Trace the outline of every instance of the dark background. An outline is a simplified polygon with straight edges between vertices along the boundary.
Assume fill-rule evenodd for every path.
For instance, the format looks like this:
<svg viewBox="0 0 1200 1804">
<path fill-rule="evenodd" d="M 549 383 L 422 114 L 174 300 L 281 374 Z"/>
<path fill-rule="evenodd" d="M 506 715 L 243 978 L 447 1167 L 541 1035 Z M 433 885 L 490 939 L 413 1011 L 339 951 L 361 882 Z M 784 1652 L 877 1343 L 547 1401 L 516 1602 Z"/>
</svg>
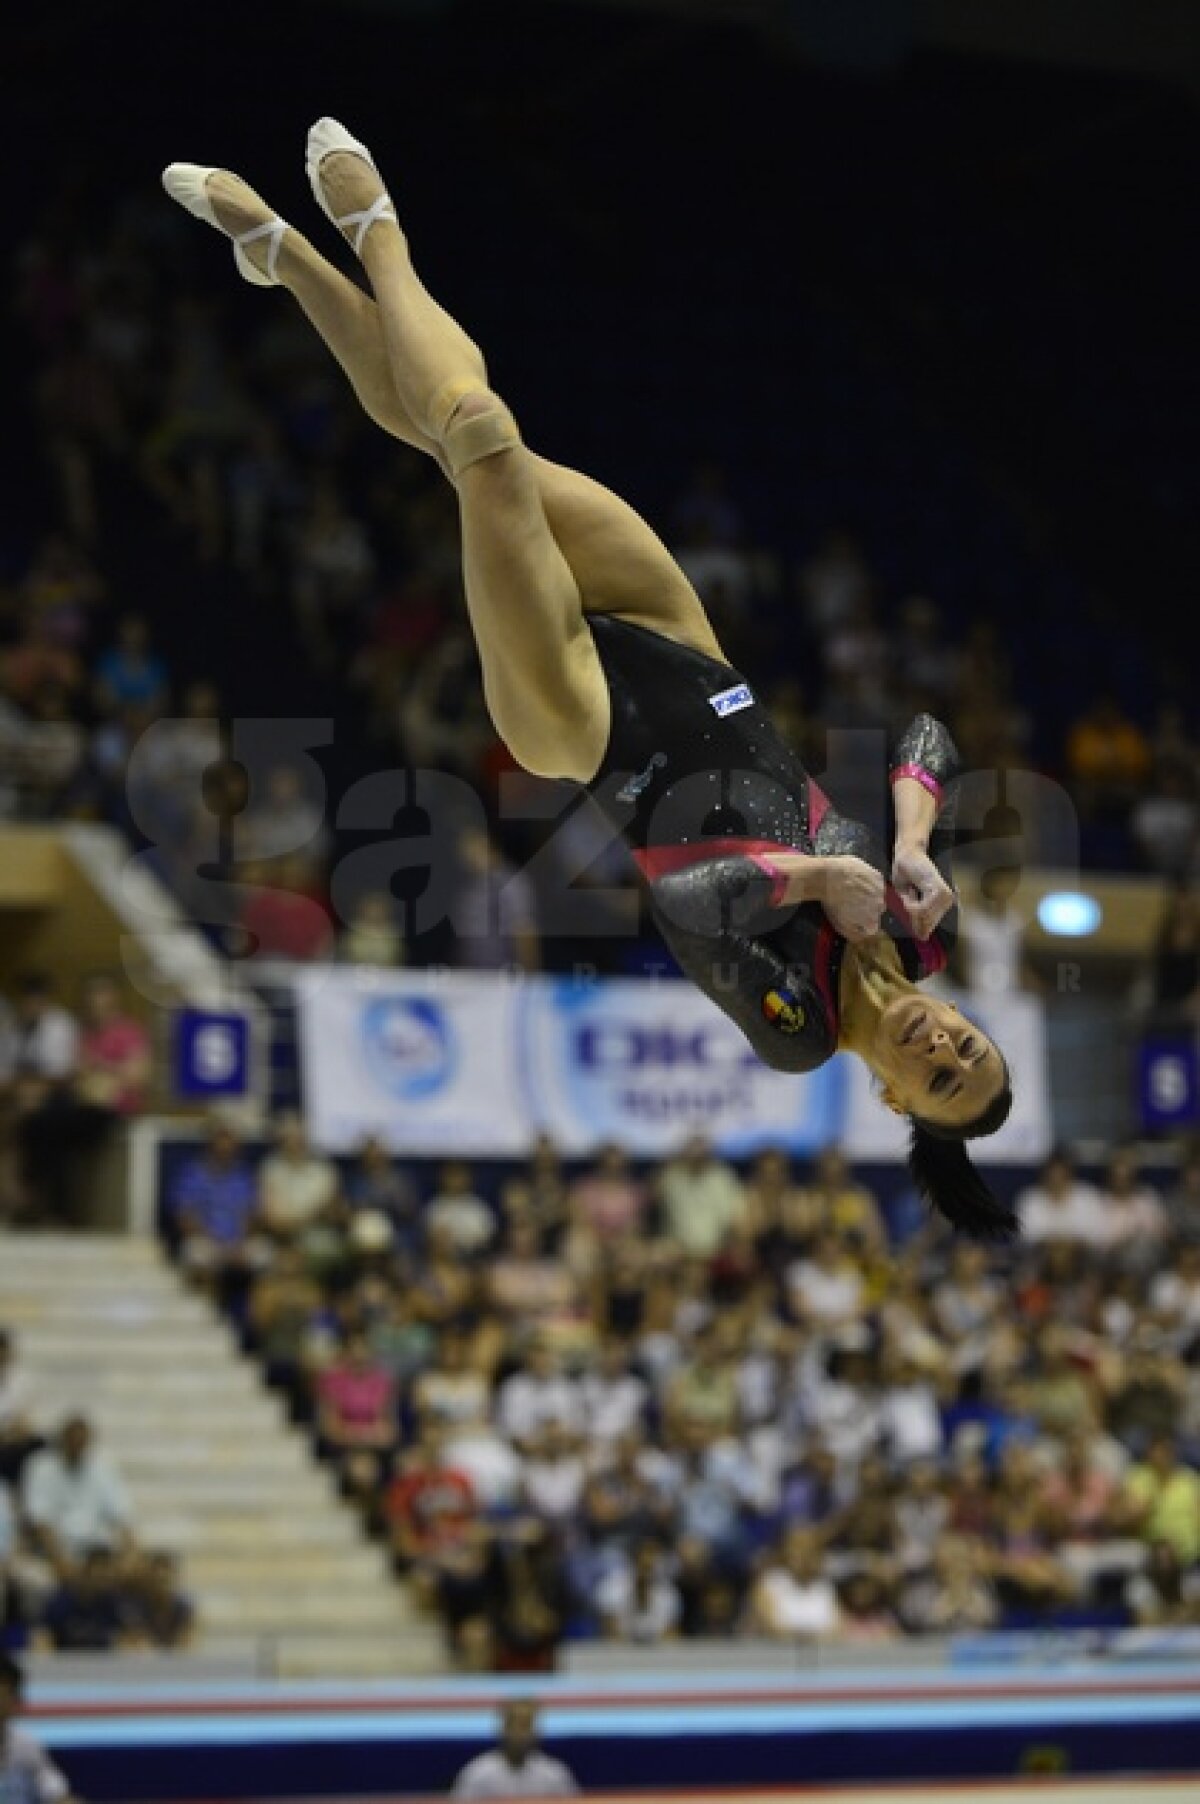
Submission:
<svg viewBox="0 0 1200 1804">
<path fill-rule="evenodd" d="M 1200 491 L 1194 249 L 1200 181 L 1200 11 L 1167 3 L 1040 8 L 987 5 L 592 5 L 383 0 L 370 4 L 75 5 L 50 0 L 5 29 L 11 234 L 66 192 L 83 211 L 118 188 L 154 190 L 160 166 L 174 159 L 226 162 L 258 183 L 284 212 L 320 227 L 301 167 L 304 132 L 317 113 L 334 112 L 375 148 L 431 286 L 473 329 L 535 443 L 618 484 L 653 515 L 667 506 L 701 453 L 720 456 L 760 532 L 800 548 L 830 517 L 853 517 L 897 581 L 921 580 L 957 608 L 998 610 L 1036 640 L 1035 678 L 1070 701 L 1099 659 L 1121 686 L 1192 680 L 1175 655 L 1194 612 Z M 944 15 L 984 44 L 1007 35 L 1019 54 L 947 47 Z M 220 252 L 200 232 L 193 251 L 206 279 Z M 230 285 L 231 313 L 263 301 Z"/>
</svg>

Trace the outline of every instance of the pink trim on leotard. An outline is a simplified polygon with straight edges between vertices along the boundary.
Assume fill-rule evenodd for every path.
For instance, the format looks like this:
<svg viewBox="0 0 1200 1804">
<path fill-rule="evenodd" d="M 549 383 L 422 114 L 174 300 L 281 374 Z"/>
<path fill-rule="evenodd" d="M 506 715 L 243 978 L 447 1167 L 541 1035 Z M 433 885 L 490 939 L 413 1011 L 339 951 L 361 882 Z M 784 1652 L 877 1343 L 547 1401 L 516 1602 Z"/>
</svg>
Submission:
<svg viewBox="0 0 1200 1804">
<path fill-rule="evenodd" d="M 814 838 L 823 820 L 831 805 L 829 799 L 814 780 L 809 779 L 808 787 L 809 809 L 809 832 Z"/>
<path fill-rule="evenodd" d="M 948 961 L 947 953 L 942 943 L 936 939 L 921 939 L 916 936 L 906 905 L 896 890 L 889 883 L 886 890 L 887 905 L 890 912 L 904 925 L 913 941 L 921 964 L 921 974 L 920 981 L 944 969 Z"/>
<path fill-rule="evenodd" d="M 890 774 L 890 781 L 893 785 L 898 781 L 905 778 L 915 780 L 931 794 L 940 807 L 944 795 L 943 787 L 934 776 L 921 766 L 914 763 L 907 763 L 895 768 Z"/>
<path fill-rule="evenodd" d="M 756 862 L 775 881 L 770 906 L 782 906 L 786 877 L 774 868 L 773 859 L 782 853 L 810 855 L 808 849 L 760 839 L 729 837 L 713 837 L 681 844 L 652 846 L 631 849 L 631 854 L 642 875 L 650 882 L 710 858 L 726 856 L 744 856 Z M 809 779 L 809 831 L 814 836 L 830 807 L 829 799 L 816 783 Z"/>
<path fill-rule="evenodd" d="M 643 876 L 652 881 L 709 859 L 727 856 L 742 856 L 756 861 L 773 876 L 780 875 L 770 868 L 772 857 L 784 853 L 803 853 L 803 848 L 791 847 L 778 842 L 732 837 L 714 837 L 692 841 L 685 844 L 652 846 L 632 849 L 632 856 Z"/>
<path fill-rule="evenodd" d="M 813 978 L 825 1009 L 828 1027 L 835 1044 L 838 1037 L 840 1022 L 840 1011 L 838 998 L 835 994 L 831 971 L 833 952 L 839 936 L 829 921 L 825 919 L 819 928 L 816 942 L 813 974 Z"/>
</svg>

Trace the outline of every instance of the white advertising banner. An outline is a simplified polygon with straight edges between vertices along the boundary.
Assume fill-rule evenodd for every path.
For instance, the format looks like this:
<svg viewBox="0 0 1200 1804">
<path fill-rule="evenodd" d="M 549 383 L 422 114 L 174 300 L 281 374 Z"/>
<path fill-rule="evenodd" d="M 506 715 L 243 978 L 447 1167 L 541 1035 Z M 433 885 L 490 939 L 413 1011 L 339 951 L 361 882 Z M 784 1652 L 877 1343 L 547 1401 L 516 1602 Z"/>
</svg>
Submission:
<svg viewBox="0 0 1200 1804">
<path fill-rule="evenodd" d="M 458 972 L 427 978 L 420 974 L 378 974 L 362 968 L 313 968 L 298 983 L 301 1067 L 309 1129 L 315 1142 L 333 1153 L 355 1150 L 367 1135 L 377 1136 L 396 1152 L 437 1155 L 457 1151 L 493 1156 L 519 1155 L 528 1145 L 529 1129 L 511 1050 L 510 1008 L 504 980 Z"/>
<path fill-rule="evenodd" d="M 367 973 L 361 969 L 323 967 L 306 972 L 297 987 L 304 1093 L 312 1136 L 328 1152 L 350 1152 L 372 1133 L 396 1152 L 435 1157 L 457 1152 L 499 1157 L 521 1155 L 540 1131 L 550 1134 L 568 1155 L 585 1154 L 606 1140 L 618 1140 L 639 1158 L 666 1155 L 691 1131 L 704 1131 L 727 1156 L 738 1157 L 773 1144 L 804 1154 L 837 1140 L 853 1158 L 886 1162 L 904 1157 L 904 1126 L 877 1098 L 863 1062 L 845 1054 L 801 1078 L 771 1071 L 758 1060 L 737 1028 L 698 990 L 680 980 L 513 978 L 491 973 L 442 972 Z M 959 1002 L 1002 1045 L 1014 1074 L 1014 1109 L 1008 1125 L 987 1141 L 987 1161 L 1022 1164 L 1042 1158 L 1051 1145 L 1044 1025 L 1039 999 L 1022 996 Z"/>
</svg>

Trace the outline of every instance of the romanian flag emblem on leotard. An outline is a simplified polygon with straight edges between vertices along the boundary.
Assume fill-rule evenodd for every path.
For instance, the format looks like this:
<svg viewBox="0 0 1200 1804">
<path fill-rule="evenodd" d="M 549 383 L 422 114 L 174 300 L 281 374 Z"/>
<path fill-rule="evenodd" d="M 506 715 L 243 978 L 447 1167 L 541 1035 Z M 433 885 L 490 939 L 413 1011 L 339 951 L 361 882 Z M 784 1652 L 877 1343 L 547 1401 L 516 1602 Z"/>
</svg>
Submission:
<svg viewBox="0 0 1200 1804">
<path fill-rule="evenodd" d="M 773 989 L 765 993 L 762 1000 L 762 1011 L 767 1021 L 782 1033 L 793 1034 L 801 1031 L 805 1022 L 805 1012 L 797 996 L 789 989 Z"/>
</svg>

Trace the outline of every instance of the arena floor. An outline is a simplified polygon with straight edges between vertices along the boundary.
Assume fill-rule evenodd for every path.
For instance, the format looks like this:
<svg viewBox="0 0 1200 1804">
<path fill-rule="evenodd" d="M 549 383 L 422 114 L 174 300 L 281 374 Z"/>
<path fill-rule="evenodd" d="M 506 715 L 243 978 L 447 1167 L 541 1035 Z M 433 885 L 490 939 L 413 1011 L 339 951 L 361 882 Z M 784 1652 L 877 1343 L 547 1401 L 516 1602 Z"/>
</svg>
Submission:
<svg viewBox="0 0 1200 1804">
<path fill-rule="evenodd" d="M 1137 1799 L 1149 1798 L 1155 1804 L 1200 1804 L 1200 1776 L 1164 1781 L 1136 1778 L 1062 1784 L 1033 1778 L 1020 1782 L 961 1786 L 936 1783 L 865 1790 L 839 1787 L 713 1795 L 711 1804 L 820 1804 L 821 1799 L 830 1804 L 914 1804 L 917 1799 L 930 1799 L 932 1804 L 1036 1804 L 1134 1804 Z M 618 1804 L 665 1804 L 662 1793 L 655 1797 L 637 1798 L 621 1797 Z"/>
<path fill-rule="evenodd" d="M 1124 1804 L 1146 1796 L 1161 1804 L 1200 1804 L 1200 1774 L 1195 1777 L 1166 1781 L 1135 1778 L 1061 1784 L 1031 1778 L 1022 1782 L 963 1786 L 932 1783 L 870 1790 L 828 1788 L 759 1792 L 737 1795 L 719 1794 L 719 1804 L 814 1804 L 814 1800 L 827 1800 L 829 1804 L 909 1804 L 920 1798 L 930 1798 L 934 1804 L 1032 1804 L 1033 1799 L 1042 1804 Z M 620 1804 L 664 1804 L 661 1793 L 657 1798 L 621 1798 Z"/>
<path fill-rule="evenodd" d="M 630 1794 L 588 1793 L 591 1804 L 756 1804 L 912 1804 L 928 1798 L 931 1804 L 1135 1804 L 1142 1799 L 1154 1804 L 1200 1804 L 1200 1775 L 1176 1778 L 1132 1777 L 1063 1782 L 1031 1777 L 1021 1781 L 962 1785 L 936 1782 L 871 1789 L 832 1787 L 731 1792 Z M 444 1798 L 364 1798 L 308 1800 L 302 1804 L 445 1804 Z"/>
<path fill-rule="evenodd" d="M 1137 1800 L 1149 1800 L 1149 1804 L 1200 1804 L 1200 1774 L 1167 1778 L 1132 1776 L 1063 1781 L 1031 1776 L 1021 1780 L 963 1784 L 933 1781 L 871 1789 L 836 1787 L 762 1789 L 750 1791 L 660 1792 L 645 1794 L 588 1792 L 583 1796 L 593 1804 L 911 1804 L 927 1799 L 933 1804 L 1137 1804 Z M 445 1793 L 437 1797 L 406 1794 L 392 1798 L 372 1794 L 334 1798 L 273 1801 L 269 1804 L 445 1804 Z M 261 1804 L 261 1800 L 242 1800 L 239 1804 Z"/>
</svg>

